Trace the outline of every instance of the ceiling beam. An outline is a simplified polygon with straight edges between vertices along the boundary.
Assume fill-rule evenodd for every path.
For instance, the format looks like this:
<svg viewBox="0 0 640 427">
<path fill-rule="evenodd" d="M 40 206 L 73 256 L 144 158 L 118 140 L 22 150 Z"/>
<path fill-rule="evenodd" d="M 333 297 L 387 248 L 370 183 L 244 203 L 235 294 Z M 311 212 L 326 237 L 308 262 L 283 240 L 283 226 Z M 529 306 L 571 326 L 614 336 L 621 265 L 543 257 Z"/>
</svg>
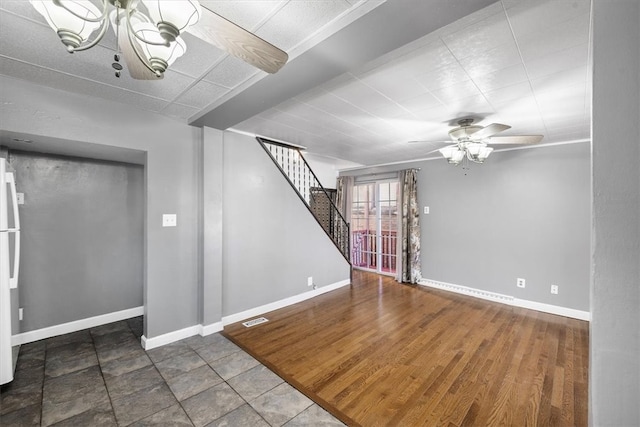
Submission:
<svg viewBox="0 0 640 427">
<path fill-rule="evenodd" d="M 369 62 L 491 4 L 495 0 L 389 0 L 382 4 L 287 63 L 278 73 L 267 76 L 221 104 L 204 110 L 189 120 L 190 125 L 201 127 L 205 126 L 225 130 L 278 104 Z"/>
</svg>

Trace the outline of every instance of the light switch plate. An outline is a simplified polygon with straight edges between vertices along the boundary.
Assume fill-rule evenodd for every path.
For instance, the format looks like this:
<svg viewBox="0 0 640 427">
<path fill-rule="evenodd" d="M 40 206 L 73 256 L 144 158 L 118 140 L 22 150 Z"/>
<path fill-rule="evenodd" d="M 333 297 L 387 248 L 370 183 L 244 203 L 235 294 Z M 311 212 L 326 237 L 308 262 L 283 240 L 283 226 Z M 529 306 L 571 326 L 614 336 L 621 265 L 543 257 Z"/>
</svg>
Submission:
<svg viewBox="0 0 640 427">
<path fill-rule="evenodd" d="M 19 205 L 23 205 L 24 203 L 24 193 L 18 192 L 16 194 L 17 204 Z"/>
<path fill-rule="evenodd" d="M 430 212 L 430 208 L 427 206 L 425 206 L 424 209 L 424 214 L 429 214 Z"/>
<path fill-rule="evenodd" d="M 163 214 L 162 219 L 162 226 L 165 227 L 176 227 L 177 225 L 177 214 Z"/>
</svg>

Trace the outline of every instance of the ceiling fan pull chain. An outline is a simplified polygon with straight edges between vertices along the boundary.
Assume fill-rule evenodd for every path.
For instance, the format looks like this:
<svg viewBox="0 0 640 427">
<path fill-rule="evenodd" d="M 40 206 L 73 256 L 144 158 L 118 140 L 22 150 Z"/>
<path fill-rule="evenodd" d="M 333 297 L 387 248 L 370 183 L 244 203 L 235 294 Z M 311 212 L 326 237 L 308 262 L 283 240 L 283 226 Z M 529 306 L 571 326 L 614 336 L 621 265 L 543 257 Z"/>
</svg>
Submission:
<svg viewBox="0 0 640 427">
<path fill-rule="evenodd" d="M 114 4 L 116 8 L 116 17 L 115 21 L 116 27 L 116 48 L 114 56 L 114 61 L 116 61 L 112 63 L 112 66 L 115 71 L 115 76 L 119 79 L 121 75 L 121 71 L 123 68 L 119 61 L 120 61 L 119 35 L 120 29 L 120 15 L 119 10 L 121 9 L 120 2 L 116 0 Z"/>
</svg>

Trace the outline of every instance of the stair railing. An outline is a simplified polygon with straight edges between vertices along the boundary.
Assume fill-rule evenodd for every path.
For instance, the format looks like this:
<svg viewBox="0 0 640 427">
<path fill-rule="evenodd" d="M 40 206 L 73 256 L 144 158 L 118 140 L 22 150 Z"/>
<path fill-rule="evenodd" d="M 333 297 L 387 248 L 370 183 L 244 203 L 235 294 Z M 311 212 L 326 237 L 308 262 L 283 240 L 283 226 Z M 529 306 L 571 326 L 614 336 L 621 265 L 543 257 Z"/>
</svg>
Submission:
<svg viewBox="0 0 640 427">
<path fill-rule="evenodd" d="M 293 146 L 259 137 L 256 137 L 258 142 L 276 165 L 319 224 L 327 234 L 343 256 L 350 263 L 350 229 L 349 224 L 340 212 L 336 205 L 333 197 L 328 190 L 324 188 L 298 148 Z M 323 212 L 322 216 L 319 211 Z"/>
</svg>

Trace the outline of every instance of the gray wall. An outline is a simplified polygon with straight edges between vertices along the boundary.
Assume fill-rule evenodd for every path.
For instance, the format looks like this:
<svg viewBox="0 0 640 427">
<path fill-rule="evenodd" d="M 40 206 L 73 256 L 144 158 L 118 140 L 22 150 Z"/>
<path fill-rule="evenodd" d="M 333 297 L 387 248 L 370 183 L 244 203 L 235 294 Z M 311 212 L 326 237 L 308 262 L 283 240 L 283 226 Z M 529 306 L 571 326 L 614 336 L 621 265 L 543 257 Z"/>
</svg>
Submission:
<svg viewBox="0 0 640 427">
<path fill-rule="evenodd" d="M 474 164 L 465 172 L 461 166 L 455 167 L 440 159 L 347 173 L 358 175 L 419 166 L 419 203 L 421 211 L 421 251 L 422 273 L 424 278 L 510 295 L 521 299 L 580 310 L 589 311 L 590 181 L 590 147 L 588 143 L 573 144 L 494 153 L 483 166 Z M 526 278 L 525 289 L 516 287 L 517 277 Z M 551 284 L 559 285 L 559 295 L 550 293 Z M 430 215 L 422 214 L 423 206 L 430 206 Z"/>
<path fill-rule="evenodd" d="M 296 295 L 311 290 L 307 286 L 307 277 L 312 276 L 316 285 L 321 287 L 349 278 L 349 266 L 342 256 L 255 139 L 244 135 L 227 132 L 224 135 L 223 224 L 223 250 L 224 258 L 223 281 L 223 315 L 229 315 Z"/>
<path fill-rule="evenodd" d="M 592 306 L 590 370 L 590 424 L 594 426 L 640 426 L 640 306 L 640 53 L 640 3 L 636 0 L 594 0 L 593 41 L 593 57 L 594 61 L 593 82 L 593 232 L 592 255 Z"/>
<path fill-rule="evenodd" d="M 145 336 L 150 338 L 198 324 L 199 260 L 198 241 L 199 226 L 198 219 L 198 185 L 201 175 L 197 165 L 200 160 L 201 130 L 150 112 L 146 112 L 115 102 L 109 102 L 27 83 L 23 81 L 0 76 L 3 103 L 0 107 L 0 130 L 28 134 L 35 137 L 39 135 L 90 144 L 97 144 L 146 151 L 145 180 L 145 255 L 144 270 Z M 162 213 L 177 213 L 178 226 L 174 228 L 161 228 Z"/>
<path fill-rule="evenodd" d="M 201 323 L 206 326 L 222 321 L 223 266 L 223 192 L 224 165 L 223 150 L 223 131 L 204 127 L 203 132 L 203 219 L 203 283 L 201 299 L 202 303 L 202 316 Z"/>
<path fill-rule="evenodd" d="M 20 206 L 22 234 L 20 285 L 20 307 L 24 307 L 24 316 L 19 333 L 140 306 L 143 302 L 143 256 L 144 170 L 141 166 L 84 159 L 10 151 L 9 158 L 16 173 L 17 190 L 25 194 L 25 204 Z"/>
</svg>

